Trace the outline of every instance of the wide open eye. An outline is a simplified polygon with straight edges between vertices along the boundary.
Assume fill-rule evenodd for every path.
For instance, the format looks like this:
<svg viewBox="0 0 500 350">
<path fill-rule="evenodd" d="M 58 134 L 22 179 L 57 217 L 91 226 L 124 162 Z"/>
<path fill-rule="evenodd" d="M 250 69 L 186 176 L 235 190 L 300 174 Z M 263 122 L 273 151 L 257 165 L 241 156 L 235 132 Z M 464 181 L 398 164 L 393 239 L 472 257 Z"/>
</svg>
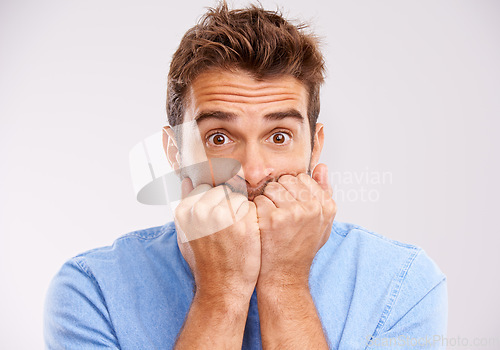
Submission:
<svg viewBox="0 0 500 350">
<path fill-rule="evenodd" d="M 282 132 L 277 132 L 273 134 L 267 139 L 267 140 L 272 143 L 280 145 L 288 143 L 290 141 L 291 137 L 288 133 Z"/>
<path fill-rule="evenodd" d="M 221 146 L 229 143 L 232 142 L 227 136 L 222 133 L 218 132 L 213 134 L 208 137 L 207 142 L 213 145 L 217 146 Z"/>
</svg>

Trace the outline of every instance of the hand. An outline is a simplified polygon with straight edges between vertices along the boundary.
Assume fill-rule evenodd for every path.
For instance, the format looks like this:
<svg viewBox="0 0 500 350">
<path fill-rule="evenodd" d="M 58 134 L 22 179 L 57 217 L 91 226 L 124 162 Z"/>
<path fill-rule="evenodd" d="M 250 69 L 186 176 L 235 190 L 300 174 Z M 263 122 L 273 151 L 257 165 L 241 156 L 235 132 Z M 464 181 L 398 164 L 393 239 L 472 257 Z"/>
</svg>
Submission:
<svg viewBox="0 0 500 350">
<path fill-rule="evenodd" d="M 312 178 L 303 172 L 297 176 L 285 175 L 280 177 L 278 181 L 267 185 L 263 194 L 253 199 L 256 205 L 260 231 L 262 252 L 260 273 L 257 287 L 293 287 L 308 288 L 308 281 L 310 268 L 315 255 L 328 239 L 336 212 L 336 205 L 332 198 L 332 190 L 328 182 L 328 170 L 326 164 L 318 164 L 313 173 Z"/>
<path fill-rule="evenodd" d="M 179 248 L 190 267 L 195 279 L 197 298 L 206 298 L 210 300 L 238 302 L 249 299 L 257 282 L 260 268 L 260 238 L 255 205 L 241 194 L 231 191 L 227 186 L 221 185 L 214 187 L 205 184 L 197 186 L 194 190 L 190 178 L 185 178 L 182 184 L 182 199 L 175 212 L 175 222 L 177 227 Z"/>
</svg>

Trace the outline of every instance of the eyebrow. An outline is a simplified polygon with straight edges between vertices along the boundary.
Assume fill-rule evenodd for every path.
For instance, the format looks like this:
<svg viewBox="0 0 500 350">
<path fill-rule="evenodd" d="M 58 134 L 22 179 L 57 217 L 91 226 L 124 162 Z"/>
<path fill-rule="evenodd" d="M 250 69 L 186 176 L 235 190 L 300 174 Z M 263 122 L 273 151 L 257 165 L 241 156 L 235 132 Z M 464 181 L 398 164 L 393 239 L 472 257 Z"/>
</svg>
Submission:
<svg viewBox="0 0 500 350">
<path fill-rule="evenodd" d="M 302 123 L 303 121 L 304 123 L 304 118 L 301 113 L 297 110 L 292 108 L 286 111 L 270 113 L 265 115 L 264 118 L 268 120 L 281 120 L 287 118 L 292 118 L 297 120 Z"/>
<path fill-rule="evenodd" d="M 218 120 L 229 121 L 233 120 L 238 117 L 235 114 L 227 112 L 217 111 L 204 111 L 206 112 L 201 112 L 197 114 L 194 120 L 199 124 L 200 123 L 204 120 L 211 119 L 216 119 Z"/>
<path fill-rule="evenodd" d="M 205 111 L 197 114 L 194 120 L 199 124 L 204 120 L 213 119 L 224 121 L 231 121 L 237 118 L 237 115 L 233 113 L 220 111 Z M 303 123 L 305 119 L 299 111 L 293 108 L 285 111 L 274 112 L 266 114 L 263 118 L 269 121 L 273 121 L 282 120 L 288 118 L 292 118 L 299 121 L 299 122 Z"/>
</svg>

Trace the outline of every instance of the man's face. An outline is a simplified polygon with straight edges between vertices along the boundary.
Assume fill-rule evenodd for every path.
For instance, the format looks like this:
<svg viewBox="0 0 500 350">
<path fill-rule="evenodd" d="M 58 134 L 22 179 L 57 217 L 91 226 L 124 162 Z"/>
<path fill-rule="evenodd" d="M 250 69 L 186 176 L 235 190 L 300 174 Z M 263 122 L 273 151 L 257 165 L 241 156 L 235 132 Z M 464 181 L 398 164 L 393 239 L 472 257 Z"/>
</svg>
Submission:
<svg viewBox="0 0 500 350">
<path fill-rule="evenodd" d="M 296 175 L 302 172 L 309 172 L 318 162 L 323 142 L 323 130 L 321 124 L 317 124 L 314 147 L 311 153 L 311 135 L 307 114 L 308 94 L 305 86 L 292 76 L 287 76 L 261 81 L 257 81 L 245 72 L 232 73 L 218 70 L 204 73 L 198 76 L 193 82 L 188 93 L 188 102 L 184 119 L 185 124 L 195 121 L 200 134 L 184 129 L 182 137 L 180 164 L 194 164 L 212 158 L 233 158 L 242 165 L 237 178 L 244 179 L 249 200 L 262 193 L 267 183 L 275 181 L 282 175 L 287 174 Z"/>
</svg>

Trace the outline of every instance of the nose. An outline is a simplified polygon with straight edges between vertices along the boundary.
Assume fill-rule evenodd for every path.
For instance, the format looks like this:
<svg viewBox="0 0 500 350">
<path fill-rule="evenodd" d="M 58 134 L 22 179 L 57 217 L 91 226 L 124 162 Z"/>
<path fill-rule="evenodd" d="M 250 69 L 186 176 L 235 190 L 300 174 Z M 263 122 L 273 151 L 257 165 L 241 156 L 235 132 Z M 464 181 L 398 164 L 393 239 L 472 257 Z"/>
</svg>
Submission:
<svg viewBox="0 0 500 350">
<path fill-rule="evenodd" d="M 246 180 L 248 186 L 252 188 L 258 188 L 259 186 L 270 178 L 273 172 L 273 168 L 269 166 L 265 152 L 257 144 L 251 143 L 253 144 L 247 144 L 240 157 L 241 168 L 237 175 Z"/>
</svg>

